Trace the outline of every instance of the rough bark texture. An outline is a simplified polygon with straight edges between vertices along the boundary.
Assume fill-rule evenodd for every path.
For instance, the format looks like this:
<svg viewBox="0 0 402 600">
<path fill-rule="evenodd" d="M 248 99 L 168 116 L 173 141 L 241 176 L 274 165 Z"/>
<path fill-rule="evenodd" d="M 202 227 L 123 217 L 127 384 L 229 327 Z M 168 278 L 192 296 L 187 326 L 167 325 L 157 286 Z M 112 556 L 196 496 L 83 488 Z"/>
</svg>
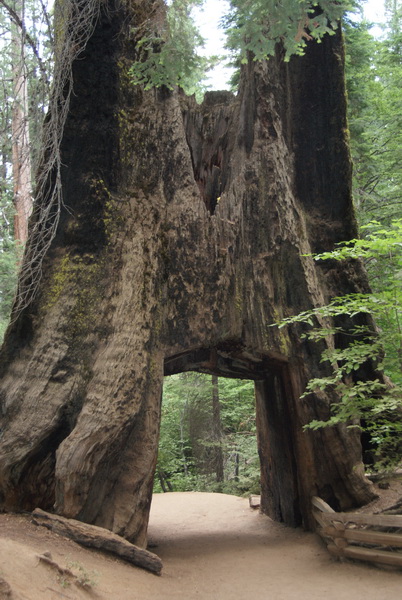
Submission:
<svg viewBox="0 0 402 600">
<path fill-rule="evenodd" d="M 317 494 L 339 510 L 367 502 L 374 496 L 362 470 L 359 434 L 343 427 L 304 433 L 301 427 L 313 418 L 327 418 L 331 398 L 325 395 L 299 400 L 307 380 L 321 372 L 320 354 L 323 349 L 300 339 L 301 327 L 278 330 L 270 325 L 280 318 L 319 305 L 333 295 L 366 288 L 366 279 L 359 263 L 318 267 L 306 253 L 332 248 L 334 243 L 356 234 L 350 192 L 350 165 L 346 133 L 342 43 L 339 33 L 309 47 L 306 56 L 285 65 L 279 57 L 266 64 L 251 63 L 243 69 L 239 94 L 209 93 L 201 106 L 177 93 L 162 89 L 146 92 L 131 85 L 126 72 L 136 54 L 129 30 L 152 13 L 150 1 L 110 6 L 100 20 L 86 50 L 74 66 L 74 92 L 62 144 L 64 207 L 58 232 L 44 266 L 40 293 L 9 330 L 2 352 L 0 471 L 0 505 L 3 510 L 31 509 L 36 506 L 109 529 L 140 545 L 145 542 L 157 450 L 163 375 L 193 369 L 214 374 L 251 378 L 257 382 L 257 415 L 262 487 L 261 510 L 291 525 L 312 526 L 310 497 Z"/>
</svg>

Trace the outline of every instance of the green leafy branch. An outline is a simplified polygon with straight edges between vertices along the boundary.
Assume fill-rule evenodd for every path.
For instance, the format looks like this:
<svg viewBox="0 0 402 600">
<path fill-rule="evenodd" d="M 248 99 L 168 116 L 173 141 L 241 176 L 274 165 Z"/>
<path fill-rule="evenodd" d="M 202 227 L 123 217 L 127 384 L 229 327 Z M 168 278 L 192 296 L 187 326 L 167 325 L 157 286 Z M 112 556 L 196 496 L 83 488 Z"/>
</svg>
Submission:
<svg viewBox="0 0 402 600">
<path fill-rule="evenodd" d="M 329 376 L 310 379 L 302 397 L 321 392 L 334 392 L 340 400 L 331 404 L 331 415 L 327 421 L 313 420 L 305 428 L 314 429 L 345 423 L 350 427 L 358 427 L 369 432 L 372 442 L 377 445 L 378 454 L 384 461 L 384 454 L 388 455 L 387 460 L 399 460 L 402 449 L 398 447 L 402 431 L 402 336 L 401 326 L 402 292 L 401 280 L 402 266 L 402 220 L 394 220 L 389 228 L 385 229 L 377 222 L 372 222 L 364 228 L 368 233 L 364 239 L 357 239 L 339 244 L 334 251 L 313 256 L 316 261 L 361 259 L 373 262 L 382 269 L 383 277 L 371 294 L 356 293 L 334 298 L 326 305 L 286 318 L 277 324 L 279 328 L 303 322 L 312 328 L 301 336 L 315 342 L 325 339 L 330 335 L 341 334 L 352 339 L 346 348 L 337 348 L 331 345 L 322 353 L 321 362 L 330 364 L 331 372 Z M 370 360 L 378 371 L 383 370 L 393 378 L 393 385 L 381 377 L 368 381 L 361 374 Z M 354 323 L 352 319 L 363 313 L 374 316 L 377 326 L 371 325 L 371 319 L 364 325 Z M 339 321 L 344 322 L 346 316 L 348 325 L 338 325 Z"/>
<path fill-rule="evenodd" d="M 246 64 L 250 51 L 255 61 L 266 60 L 275 53 L 275 47 L 277 43 L 282 43 L 285 50 L 285 60 L 288 61 L 292 55 L 303 55 L 308 41 L 314 39 L 319 42 L 326 34 L 333 35 L 344 12 L 352 8 L 353 3 L 347 1 L 321 0 L 320 2 L 285 0 L 278 2 L 274 0 L 231 0 L 231 12 L 224 18 L 223 23 L 228 35 L 228 47 L 240 54 L 241 62 Z"/>
<path fill-rule="evenodd" d="M 165 86 L 170 89 L 176 86 L 180 87 L 189 95 L 202 91 L 200 81 L 205 77 L 205 73 L 216 63 L 216 57 L 207 58 L 200 55 L 198 49 L 204 45 L 204 41 L 191 17 L 191 10 L 194 5 L 200 4 L 200 0 L 174 0 L 167 9 L 166 22 L 163 28 L 157 34 L 151 30 L 144 33 L 143 29 L 133 30 L 133 34 L 136 39 L 136 47 L 140 57 L 130 68 L 130 74 L 134 85 L 143 85 L 146 90 L 153 88 Z"/>
<path fill-rule="evenodd" d="M 285 50 L 285 60 L 288 61 L 292 55 L 303 55 L 308 40 L 320 41 L 326 35 L 333 35 L 344 12 L 352 7 L 353 2 L 345 0 L 323 0 L 319 2 L 286 0 L 231 0 L 229 13 L 223 18 L 222 23 L 227 35 L 227 48 L 234 52 L 242 63 L 246 63 L 251 52 L 255 61 L 265 60 L 274 55 L 276 45 L 281 42 Z M 151 21 L 147 24 L 148 31 L 144 30 L 144 25 L 133 30 L 139 57 L 129 69 L 134 85 L 142 85 L 147 89 L 164 86 L 170 89 L 178 85 L 188 94 L 200 92 L 200 83 L 208 70 L 214 66 L 219 57 L 205 58 L 197 50 L 202 47 L 204 42 L 191 16 L 193 6 L 202 4 L 202 0 L 173 0 L 167 8 L 166 23 L 156 32 L 152 30 Z"/>
</svg>

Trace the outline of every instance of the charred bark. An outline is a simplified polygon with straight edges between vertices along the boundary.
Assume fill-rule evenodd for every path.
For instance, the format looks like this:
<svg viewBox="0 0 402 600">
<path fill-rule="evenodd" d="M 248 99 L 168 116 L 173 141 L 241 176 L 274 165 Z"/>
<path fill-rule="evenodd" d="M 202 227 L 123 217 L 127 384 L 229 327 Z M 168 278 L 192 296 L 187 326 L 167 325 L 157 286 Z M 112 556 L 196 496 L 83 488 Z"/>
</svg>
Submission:
<svg viewBox="0 0 402 600">
<path fill-rule="evenodd" d="M 326 418 L 332 398 L 323 394 L 308 401 L 299 399 L 308 379 L 322 371 L 319 349 L 301 339 L 299 327 L 279 330 L 269 326 L 281 317 L 319 305 L 333 295 L 366 288 L 366 277 L 358 262 L 323 270 L 307 254 L 355 234 L 350 191 L 350 165 L 346 139 L 341 37 L 337 33 L 286 66 L 279 56 L 266 64 L 249 63 L 242 72 L 239 95 L 208 94 L 203 104 L 164 89 L 145 92 L 132 86 L 126 73 L 136 53 L 130 38 L 131 25 L 152 14 L 150 0 L 137 3 L 111 5 L 103 12 L 84 54 L 74 64 L 74 92 L 62 144 L 64 207 L 58 231 L 44 265 L 40 293 L 9 329 L 2 352 L 0 471 L 0 505 L 3 510 L 53 508 L 59 514 L 107 528 L 140 545 L 145 541 L 157 451 L 162 375 L 192 369 L 214 374 L 255 379 L 257 383 L 257 417 L 262 479 L 262 509 L 287 524 L 312 526 L 310 497 L 317 494 L 341 510 L 370 501 L 374 494 L 363 474 L 359 434 L 341 427 L 304 434 L 301 427 L 312 418 Z"/>
</svg>

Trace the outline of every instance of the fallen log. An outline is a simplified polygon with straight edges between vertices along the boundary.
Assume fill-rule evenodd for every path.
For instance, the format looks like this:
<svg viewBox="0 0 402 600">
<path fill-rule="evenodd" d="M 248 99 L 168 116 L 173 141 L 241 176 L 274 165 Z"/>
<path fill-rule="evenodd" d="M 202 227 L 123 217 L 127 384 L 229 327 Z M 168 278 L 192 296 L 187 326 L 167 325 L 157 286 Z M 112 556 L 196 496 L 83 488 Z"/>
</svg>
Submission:
<svg viewBox="0 0 402 600">
<path fill-rule="evenodd" d="M 46 512 L 40 509 L 35 509 L 32 514 L 32 520 L 35 525 L 43 526 L 53 531 L 58 534 L 68 538 L 83 546 L 93 548 L 116 555 L 124 560 L 153 573 L 160 575 L 163 566 L 160 558 L 156 555 L 144 549 L 138 547 L 132 544 L 120 536 L 100 527 L 87 524 L 82 522 Z"/>
</svg>

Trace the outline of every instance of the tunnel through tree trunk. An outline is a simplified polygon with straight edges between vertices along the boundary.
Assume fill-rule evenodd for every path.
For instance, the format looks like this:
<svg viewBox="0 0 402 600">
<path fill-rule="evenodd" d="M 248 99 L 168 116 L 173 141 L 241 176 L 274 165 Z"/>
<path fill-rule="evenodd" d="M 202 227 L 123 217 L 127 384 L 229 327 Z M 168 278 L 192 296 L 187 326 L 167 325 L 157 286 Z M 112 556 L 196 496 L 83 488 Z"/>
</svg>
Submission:
<svg viewBox="0 0 402 600">
<path fill-rule="evenodd" d="M 268 63 L 248 63 L 242 70 L 239 94 L 209 93 L 201 105 L 177 92 L 161 89 L 147 91 L 132 86 L 127 72 L 137 55 L 131 31 L 151 15 L 163 19 L 163 3 L 146 0 L 131 3 L 108 1 L 103 7 L 91 39 L 73 67 L 74 91 L 61 145 L 64 204 L 56 236 L 44 262 L 38 294 L 9 327 L 2 350 L 0 469 L 0 509 L 54 508 L 59 514 L 106 527 L 138 544 L 145 543 L 157 451 L 163 374 L 197 367 L 213 374 L 241 373 L 257 381 L 259 441 L 263 475 L 263 511 L 287 523 L 311 525 L 310 496 L 317 494 L 342 509 L 368 502 L 374 495 L 363 473 L 359 435 L 342 427 L 306 434 L 301 429 L 311 418 L 326 418 L 333 397 L 322 394 L 307 401 L 298 399 L 308 379 L 325 369 L 320 361 L 321 349 L 301 340 L 299 326 L 279 330 L 270 326 L 280 318 L 321 304 L 334 295 L 368 289 L 365 274 L 359 262 L 327 267 L 317 266 L 308 254 L 355 234 L 350 188 L 350 161 L 347 147 L 341 35 L 337 32 L 286 65 L 279 54 Z"/>
</svg>

